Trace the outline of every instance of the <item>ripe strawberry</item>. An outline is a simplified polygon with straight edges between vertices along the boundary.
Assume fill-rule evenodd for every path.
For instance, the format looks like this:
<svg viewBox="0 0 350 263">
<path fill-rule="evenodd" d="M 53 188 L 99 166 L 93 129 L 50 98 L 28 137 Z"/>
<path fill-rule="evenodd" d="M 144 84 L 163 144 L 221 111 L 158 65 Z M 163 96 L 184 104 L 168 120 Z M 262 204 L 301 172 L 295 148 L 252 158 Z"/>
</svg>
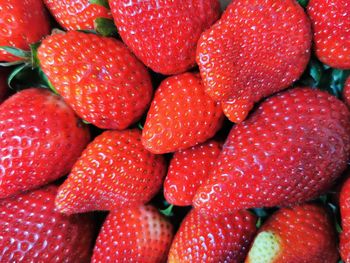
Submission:
<svg viewBox="0 0 350 263">
<path fill-rule="evenodd" d="M 57 187 L 53 186 L 31 192 L 19 195 L 15 197 L 0 201 L 0 258 L 1 262 L 89 262 L 91 256 L 94 233 L 94 224 L 90 215 L 79 215 L 69 216 L 63 215 L 55 211 L 54 206 L 54 201 Z"/>
<path fill-rule="evenodd" d="M 71 0 L 66 1 L 48 0 L 44 0 L 44 2 L 47 7 L 60 25 L 67 30 L 82 30 L 80 29 L 89 30 L 93 30 L 95 27 L 94 23 L 96 18 L 112 18 L 111 14 L 109 9 L 101 5 L 95 4 L 90 3 L 90 0 L 81 0 L 77 1 Z"/>
<path fill-rule="evenodd" d="M 119 131 L 106 131 L 95 139 L 85 150 L 80 158 L 74 166 L 68 178 L 60 188 L 56 200 L 56 206 L 61 212 L 70 214 L 95 210 L 111 210 L 126 206 L 135 206 L 148 202 L 159 190 L 166 172 L 165 162 L 162 156 L 153 154 L 144 149 L 141 143 L 141 132 L 136 129 L 131 130 Z"/>
<path fill-rule="evenodd" d="M 213 166 L 222 148 L 222 143 L 212 140 L 205 143 L 183 150 L 176 152 L 171 160 L 166 179 L 164 183 L 164 196 L 169 203 L 179 206 L 185 206 L 192 205 L 192 200 L 194 195 L 198 188 L 209 175 L 209 172 Z"/>
<path fill-rule="evenodd" d="M 2 0 L 0 3 L 0 46 L 9 46 L 29 50 L 29 44 L 36 42 L 49 33 L 50 29 L 50 24 L 45 9 L 44 5 L 41 0 Z M 0 49 L 0 61 L 15 61 L 17 58 Z"/>
<path fill-rule="evenodd" d="M 108 129 L 125 129 L 140 118 L 149 105 L 152 95 L 152 86 L 148 72 L 145 68 L 119 40 L 73 31 L 67 33 L 51 35 L 44 40 L 38 50 L 38 57 L 42 69 L 56 90 L 81 118 L 101 128 Z"/>
<path fill-rule="evenodd" d="M 317 57 L 324 63 L 332 67 L 344 69 L 350 69 L 350 2 L 347 0 L 339 0 L 335 1 L 329 0 L 310 0 L 308 7 L 308 13 L 313 27 L 315 48 Z"/>
<path fill-rule="evenodd" d="M 213 99 L 223 102 L 224 111 L 231 121 L 240 122 L 245 119 L 248 113 L 255 103 L 263 98 L 287 87 L 300 77 L 304 70 L 310 57 L 311 31 L 308 19 L 301 6 L 294 0 L 277 1 L 273 0 L 235 0 L 228 6 L 221 19 L 208 30 L 204 32 L 199 40 L 197 50 L 197 61 L 206 91 Z"/>
<path fill-rule="evenodd" d="M 71 108 L 66 105 L 61 98 L 55 95 L 47 90 L 31 88 L 17 93 L 1 104 L 0 111 L 0 199 L 46 184 L 68 173 L 76 160 L 79 156 L 89 140 L 89 131 L 78 119 Z"/>
<path fill-rule="evenodd" d="M 348 77 L 345 83 L 342 96 L 343 96 L 343 101 L 348 105 L 346 106 L 350 107 L 350 77 Z"/>
<path fill-rule="evenodd" d="M 163 81 L 157 90 L 148 113 L 142 136 L 142 141 L 145 148 L 152 152 L 157 154 L 171 152 L 187 148 L 206 141 L 213 136 L 220 128 L 224 117 L 219 103 L 212 100 L 209 96 L 205 94 L 199 75 L 191 73 L 186 73 L 179 75 L 170 77 Z"/>
<path fill-rule="evenodd" d="M 150 67 L 153 71 L 168 75 L 181 73 L 189 69 L 195 65 L 195 55 L 197 42 L 202 32 L 208 28 L 219 18 L 220 12 L 220 5 L 218 0 L 179 0 L 169 1 L 165 0 L 153 1 L 110 0 L 109 2 L 115 23 L 118 28 L 119 33 L 123 40 L 133 52 L 146 66 Z"/>
<path fill-rule="evenodd" d="M 342 258 L 346 263 L 350 262 L 350 179 L 348 179 L 344 184 L 340 193 L 340 198 L 339 202 L 341 215 L 342 232 L 340 235 L 340 253 Z"/>
<path fill-rule="evenodd" d="M 156 263 L 165 262 L 173 235 L 172 230 L 172 226 L 153 206 L 142 206 L 135 208 L 117 210 L 110 212 L 99 234 L 93 254 L 92 262 L 95 263 L 99 262 L 103 263 L 112 262 L 133 262 Z"/>
<path fill-rule="evenodd" d="M 1 71 L 0 74 L 0 103 L 3 102 L 8 93 L 7 76 L 5 72 L 3 71 Z"/>
<path fill-rule="evenodd" d="M 255 224 L 256 220 L 255 216 L 247 211 L 239 211 L 231 214 L 210 216 L 199 212 L 198 210 L 191 210 L 181 224 L 180 228 L 177 233 L 171 246 L 168 259 L 168 263 L 182 262 L 180 263 L 191 262 L 204 262 L 208 263 L 225 262 L 242 262 L 246 255 L 251 241 L 253 240 L 256 228 Z"/>
<path fill-rule="evenodd" d="M 336 263 L 338 258 L 338 251 L 337 251 L 335 230 L 333 229 L 331 220 L 323 207 L 316 205 L 307 204 L 290 208 L 283 208 L 271 216 L 259 231 L 244 263 L 259 263 L 263 262 L 270 263 L 297 262 L 318 263 L 322 262 L 331 263 Z"/>
<path fill-rule="evenodd" d="M 208 181 L 201 185 L 194 198 L 194 205 L 198 208 L 216 213 L 246 208 L 269 206 L 285 206 L 306 201 L 316 197 L 328 189 L 346 167 L 350 152 L 350 112 L 341 101 L 327 93 L 319 90 L 306 88 L 296 88 L 279 94 L 264 101 L 248 120 L 233 127 L 224 145 L 213 172 L 209 177 Z"/>
</svg>

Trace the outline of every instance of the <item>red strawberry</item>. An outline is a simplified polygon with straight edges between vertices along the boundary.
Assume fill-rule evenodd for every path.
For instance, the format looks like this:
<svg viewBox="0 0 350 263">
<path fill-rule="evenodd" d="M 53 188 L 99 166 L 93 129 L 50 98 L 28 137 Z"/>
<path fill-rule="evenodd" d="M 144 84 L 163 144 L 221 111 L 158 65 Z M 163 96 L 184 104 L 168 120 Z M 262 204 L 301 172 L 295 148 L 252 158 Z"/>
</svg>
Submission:
<svg viewBox="0 0 350 263">
<path fill-rule="evenodd" d="M 3 71 L 1 71 L 0 74 L 0 104 L 3 101 L 8 93 L 7 76 L 5 72 Z"/>
<path fill-rule="evenodd" d="M 346 103 L 349 108 L 350 106 L 350 77 L 348 77 L 344 85 L 343 94 L 342 94 L 344 102 Z"/>
<path fill-rule="evenodd" d="M 131 130 L 119 131 L 107 131 L 97 137 L 85 150 L 80 158 L 74 166 L 68 178 L 60 188 L 56 200 L 56 206 L 60 211 L 68 214 L 96 210 L 111 210 L 126 206 L 133 206 L 142 204 L 148 202 L 159 190 L 166 172 L 165 162 L 162 156 L 153 154 L 144 149 L 141 143 L 141 132 L 136 129 Z"/>
<path fill-rule="evenodd" d="M 90 216 L 86 215 L 79 215 L 69 216 L 63 215 L 55 211 L 54 206 L 54 201 L 57 187 L 53 186 L 31 192 L 19 195 L 15 197 L 0 201 L 0 262 L 89 262 L 91 256 L 94 233 L 94 224 Z"/>
<path fill-rule="evenodd" d="M 65 34 L 55 34 L 48 37 L 44 40 L 38 50 L 38 56 L 41 67 L 53 86 L 64 99 L 77 113 L 83 119 L 101 128 L 110 129 L 124 129 L 139 119 L 147 108 L 152 96 L 152 87 L 149 75 L 145 68 L 120 41 L 110 38 L 103 37 L 93 34 L 88 34 L 80 32 L 71 31 Z"/>
<path fill-rule="evenodd" d="M 153 206 L 140 206 L 142 207 L 111 211 L 104 223 L 99 235 L 94 249 L 92 263 L 123 262 L 131 262 L 158 263 L 165 262 L 166 258 L 171 242 L 173 235 L 172 230 L 172 226 Z"/>
<path fill-rule="evenodd" d="M 94 29 L 95 27 L 94 23 L 96 18 L 112 18 L 111 14 L 109 9 L 103 6 L 98 4 L 94 4 L 90 3 L 90 0 L 84 0 L 74 1 L 70 0 L 66 1 L 52 0 L 44 0 L 44 2 L 47 7 L 60 25 L 67 30 L 77 30 L 81 29 L 90 30 Z"/>
<path fill-rule="evenodd" d="M 202 32 L 208 28 L 219 18 L 220 12 L 220 6 L 218 0 L 178 0 L 170 1 L 164 0 L 152 1 L 109 0 L 115 23 L 123 40 L 143 63 L 152 69 L 153 71 L 168 75 L 181 73 L 189 69 L 195 65 L 195 55 L 197 42 Z"/>
<path fill-rule="evenodd" d="M 17 93 L 0 105 L 0 198 L 4 198 L 25 190 L 31 189 L 48 183 L 68 173 L 86 145 L 89 140 L 89 131 L 78 119 L 71 108 L 66 105 L 61 98 L 55 95 L 47 90 L 31 88 Z"/>
<path fill-rule="evenodd" d="M 170 77 L 163 81 L 157 90 L 148 113 L 142 136 L 142 141 L 145 148 L 154 153 L 163 153 L 172 152 L 190 147 L 200 143 L 204 142 L 213 136 L 220 129 L 223 119 L 223 114 L 219 103 L 212 100 L 209 96 L 205 94 L 200 77 L 196 74 L 190 73 L 185 73 L 180 75 Z"/>
<path fill-rule="evenodd" d="M 308 13 L 313 27 L 315 48 L 317 57 L 324 63 L 332 67 L 346 69 L 350 69 L 350 4 L 349 0 L 339 0 L 335 1 L 331 0 L 310 0 L 308 7 Z"/>
<path fill-rule="evenodd" d="M 247 211 L 239 211 L 231 214 L 210 216 L 202 213 L 196 210 L 191 210 L 183 221 L 175 237 L 170 250 L 168 260 L 169 263 L 204 262 L 208 263 L 225 262 L 234 262 L 239 263 L 243 261 L 248 251 L 250 243 L 253 239 L 256 229 L 255 224 L 256 220 L 255 216 Z"/>
<path fill-rule="evenodd" d="M 263 98 L 287 87 L 300 77 L 308 62 L 310 55 L 311 35 L 310 24 L 301 6 L 294 0 L 277 1 L 273 0 L 234 0 L 229 6 L 220 20 L 202 35 L 198 43 L 197 52 L 197 61 L 206 91 L 212 98 L 218 101 L 227 102 L 223 105 L 225 114 L 234 122 L 240 122 L 245 119 L 248 113 L 255 103 Z"/>
<path fill-rule="evenodd" d="M 343 230 L 341 234 L 340 235 L 340 253 L 342 258 L 346 263 L 350 262 L 350 179 L 348 179 L 344 184 L 340 193 L 340 198 L 339 202 L 341 215 L 342 230 Z"/>
<path fill-rule="evenodd" d="M 41 0 L 2 0 L 0 3 L 0 46 L 9 46 L 29 50 L 29 45 L 36 42 L 49 33 L 50 29 L 50 24 L 45 9 L 44 5 Z M 14 61 L 17 59 L 15 56 L 11 55 L 4 51 L 0 50 L 0 61 Z"/>
<path fill-rule="evenodd" d="M 341 101 L 327 93 L 319 90 L 306 88 L 296 88 L 279 94 L 264 101 L 248 120 L 233 127 L 224 145 L 216 165 L 208 180 L 198 190 L 194 198 L 194 204 L 197 208 L 216 213 L 246 208 L 269 206 L 284 206 L 302 202 L 316 197 L 328 189 L 346 167 L 350 152 L 350 112 Z"/>
<path fill-rule="evenodd" d="M 204 180 L 209 176 L 209 172 L 213 166 L 222 148 L 222 143 L 212 140 L 205 143 L 183 150 L 176 152 L 171 160 L 166 179 L 164 183 L 164 195 L 169 203 L 179 206 L 185 206 L 192 205 L 192 200 L 195 193 Z"/>
<path fill-rule="evenodd" d="M 329 263 L 336 263 L 338 258 L 338 251 L 337 251 L 335 230 L 333 228 L 332 223 L 327 213 L 323 207 L 316 205 L 305 204 L 291 208 L 283 208 L 271 216 L 259 231 L 257 236 L 256 236 L 245 263 L 259 263 L 263 262 L 270 263 L 291 263 L 296 262 L 318 263 L 322 262 Z"/>
</svg>

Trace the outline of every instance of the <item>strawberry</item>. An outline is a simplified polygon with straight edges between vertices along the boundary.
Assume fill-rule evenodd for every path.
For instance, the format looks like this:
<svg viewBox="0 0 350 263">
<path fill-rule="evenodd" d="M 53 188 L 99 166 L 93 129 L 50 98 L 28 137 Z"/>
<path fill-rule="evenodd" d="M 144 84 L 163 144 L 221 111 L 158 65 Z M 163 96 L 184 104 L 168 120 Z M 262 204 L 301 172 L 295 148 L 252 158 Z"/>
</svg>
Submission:
<svg viewBox="0 0 350 263">
<path fill-rule="evenodd" d="M 50 186 L 29 193 L 21 194 L 15 197 L 0 201 L 0 262 L 89 262 L 91 256 L 94 234 L 95 225 L 92 219 L 89 215 L 80 215 L 68 216 L 58 213 L 54 208 L 54 202 L 57 186 Z"/>
<path fill-rule="evenodd" d="M 0 46 L 9 46 L 24 49 L 29 49 L 29 45 L 36 42 L 49 33 L 50 29 L 50 24 L 44 5 L 41 0 L 2 0 L 0 3 Z M 0 61 L 14 61 L 17 59 L 15 56 L 11 55 L 4 51 L 0 50 Z"/>
<path fill-rule="evenodd" d="M 340 235 L 340 253 L 342 258 L 346 263 L 350 262 L 350 179 L 347 179 L 342 188 L 340 194 L 339 203 L 341 216 L 342 232 Z"/>
<path fill-rule="evenodd" d="M 60 188 L 56 200 L 56 206 L 61 212 L 70 214 L 95 210 L 111 210 L 126 206 L 136 206 L 148 202 L 159 190 L 166 172 L 165 159 L 161 156 L 153 154 L 144 149 L 141 143 L 141 132 L 136 129 L 131 130 L 119 131 L 106 131 L 99 136 L 86 148 L 81 156 L 74 166 L 68 178 Z"/>
<path fill-rule="evenodd" d="M 198 74 L 190 73 L 185 73 L 179 75 L 170 77 L 164 80 L 157 90 L 148 113 L 142 136 L 142 142 L 146 149 L 156 154 L 171 152 L 187 148 L 206 141 L 213 136 L 220 129 L 223 119 L 223 114 L 219 103 L 212 100 L 209 96 L 205 94 L 201 79 Z"/>
<path fill-rule="evenodd" d="M 216 213 L 246 208 L 259 207 L 285 206 L 306 201 L 316 197 L 327 190 L 333 183 L 346 167 L 350 152 L 350 113 L 346 106 L 334 96 L 320 90 L 305 88 L 296 88 L 281 93 L 268 99 L 245 121 L 233 127 L 224 145 L 215 167 L 208 180 L 200 186 L 194 198 L 195 207 L 212 213 Z"/>
<path fill-rule="evenodd" d="M 133 262 L 156 263 L 165 262 L 166 258 L 171 242 L 173 235 L 172 230 L 172 226 L 153 206 L 141 206 L 139 207 L 112 211 L 105 221 L 97 239 L 93 254 L 92 263 L 123 262 Z"/>
<path fill-rule="evenodd" d="M 218 0 L 182 0 L 166 1 L 168 0 L 146 1 L 110 0 L 109 2 L 114 19 L 120 35 L 125 43 L 142 62 L 154 71 L 167 75 L 178 74 L 183 72 L 191 68 L 195 65 L 195 55 L 197 42 L 202 32 L 208 28 L 219 18 L 220 12 L 220 5 Z"/>
<path fill-rule="evenodd" d="M 304 205 L 288 208 L 283 208 L 272 215 L 259 231 L 255 239 L 247 257 L 244 263 L 259 263 L 263 262 L 270 263 L 297 262 L 318 263 L 322 262 L 329 263 L 336 263 L 338 258 L 338 251 L 337 251 L 335 230 L 329 216 L 324 208 L 318 205 L 304 204 Z"/>
<path fill-rule="evenodd" d="M 349 108 L 350 106 L 350 78 L 349 76 L 346 80 L 342 94 L 343 100 L 347 105 Z"/>
<path fill-rule="evenodd" d="M 198 188 L 202 183 L 209 176 L 209 172 L 213 166 L 222 148 L 222 143 L 212 140 L 205 143 L 183 150 L 176 152 L 171 160 L 166 179 L 164 183 L 164 196 L 169 203 L 179 206 L 185 206 L 192 205 L 192 200 L 195 193 Z"/>
<path fill-rule="evenodd" d="M 153 92 L 149 74 L 145 68 L 120 41 L 110 38 L 103 37 L 93 34 L 89 34 L 73 31 L 66 33 L 52 35 L 46 38 L 38 49 L 38 58 L 42 69 L 55 89 L 76 112 L 81 118 L 103 129 L 125 129 L 140 118 L 149 105 Z"/>
<path fill-rule="evenodd" d="M 90 137 L 88 129 L 81 123 L 74 113 L 73 110 L 66 105 L 61 98 L 47 90 L 32 88 L 20 92 L 14 95 L 1 104 L 0 111 L 0 199 L 46 184 L 68 173 L 75 162 L 88 142 Z"/>
<path fill-rule="evenodd" d="M 350 4 L 349 0 L 339 0 L 335 1 L 329 0 L 310 0 L 307 9 L 313 27 L 314 35 L 313 35 L 316 54 L 319 59 L 324 63 L 332 67 L 344 69 L 350 69 Z"/>
<path fill-rule="evenodd" d="M 251 241 L 253 240 L 256 229 L 255 224 L 256 220 L 255 216 L 247 211 L 239 211 L 225 215 L 214 215 L 214 216 L 203 214 L 196 210 L 191 210 L 181 224 L 180 228 L 177 233 L 171 246 L 168 259 L 168 263 L 204 262 L 208 263 L 225 262 L 242 262 L 246 255 Z"/>
<path fill-rule="evenodd" d="M 110 11 L 107 7 L 98 4 L 90 3 L 90 0 L 82 0 L 76 1 L 70 0 L 66 1 L 50 0 L 44 0 L 45 4 L 51 13 L 62 27 L 67 30 L 82 30 L 80 29 L 88 30 L 92 30 L 96 28 L 94 23 L 96 18 L 112 18 Z"/>
<path fill-rule="evenodd" d="M 0 103 L 5 99 L 8 93 L 7 74 L 3 71 L 1 71 L 0 74 Z"/>
<path fill-rule="evenodd" d="M 300 77 L 304 70 L 310 57 L 311 31 L 308 19 L 301 6 L 294 0 L 277 1 L 273 0 L 234 0 L 228 7 L 219 21 L 201 35 L 197 49 L 197 61 L 206 91 L 213 99 L 223 102 L 224 113 L 232 121 L 238 123 L 245 119 L 255 102 L 287 87 Z"/>
</svg>

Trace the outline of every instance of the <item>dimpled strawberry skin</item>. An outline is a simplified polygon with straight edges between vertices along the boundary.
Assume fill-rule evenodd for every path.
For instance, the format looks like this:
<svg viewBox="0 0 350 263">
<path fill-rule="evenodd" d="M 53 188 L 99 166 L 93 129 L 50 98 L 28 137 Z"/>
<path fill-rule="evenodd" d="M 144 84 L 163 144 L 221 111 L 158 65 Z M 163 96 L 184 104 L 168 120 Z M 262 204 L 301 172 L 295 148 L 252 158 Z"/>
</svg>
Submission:
<svg viewBox="0 0 350 263">
<path fill-rule="evenodd" d="M 47 90 L 31 88 L 17 93 L 1 104 L 0 109 L 0 157 L 0 198 L 4 198 L 25 190 L 32 189 L 52 181 L 68 173 L 90 139 L 89 132 L 86 126 L 82 124 L 75 114 L 73 110 L 66 105 L 62 99 Z"/>
<path fill-rule="evenodd" d="M 27 50 L 29 50 L 29 44 L 36 42 L 49 33 L 50 29 L 50 23 L 43 4 L 41 0 L 2 0 L 0 3 L 0 46 L 9 46 Z M 0 61 L 14 61 L 19 59 L 0 49 Z"/>
<path fill-rule="evenodd" d="M 130 262 L 159 263 L 166 262 L 166 259 L 173 235 L 172 225 L 152 206 L 141 206 L 136 208 L 117 210 L 111 212 L 104 223 L 96 242 L 92 260 L 93 263 L 119 262 Z"/>
<path fill-rule="evenodd" d="M 224 107 L 225 114 L 234 122 L 242 122 L 255 102 L 287 87 L 300 77 L 309 61 L 311 40 L 311 32 L 309 20 L 303 10 L 295 0 L 276 1 L 272 0 L 237 0 L 232 2 L 224 13 L 221 19 L 208 30 L 204 32 L 199 40 L 197 50 L 197 61 L 206 91 L 213 99 L 227 103 Z"/>
<path fill-rule="evenodd" d="M 215 134 L 221 127 L 224 116 L 221 109 L 220 104 L 212 100 L 205 92 L 200 78 L 198 74 L 190 73 L 186 73 L 170 77 L 164 80 L 156 92 L 147 116 L 142 136 L 142 142 L 145 148 L 152 152 L 157 154 L 171 152 L 187 148 L 206 141 L 215 135 Z"/>
<path fill-rule="evenodd" d="M 19 195 L 15 197 L 0 201 L 0 261 L 3 262 L 75 262 L 89 262 L 91 256 L 94 234 L 94 223 L 89 215 L 80 215 L 68 216 L 60 214 L 54 210 L 54 201 L 57 189 L 55 185 L 31 192 Z"/>
<path fill-rule="evenodd" d="M 253 240 L 256 229 L 255 223 L 256 219 L 254 215 L 246 211 L 239 211 L 231 214 L 223 215 L 214 215 L 214 216 L 203 214 L 196 210 L 191 210 L 181 224 L 180 228 L 176 234 L 169 253 L 168 262 L 173 263 L 182 262 L 180 263 L 203 262 L 209 263 L 224 262 L 228 262 L 239 263 L 243 261 L 247 253 L 251 241 Z"/>
<path fill-rule="evenodd" d="M 319 59 L 324 63 L 332 67 L 344 69 L 350 69 L 350 2 L 347 0 L 339 0 L 335 1 L 331 0 L 310 0 L 308 7 L 308 13 L 313 27 L 314 35 L 313 35 L 316 54 Z"/>
<path fill-rule="evenodd" d="M 177 74 L 185 71 L 195 65 L 196 44 L 202 32 L 208 28 L 219 18 L 220 12 L 220 6 L 218 0 L 180 0 L 168 1 L 169 0 L 149 1 L 109 0 L 114 19 L 119 33 L 123 40 L 140 60 L 154 71 L 167 75 Z"/>
<path fill-rule="evenodd" d="M 348 179 L 344 184 L 340 193 L 340 199 L 339 201 L 341 217 L 342 232 L 340 235 L 340 253 L 342 258 L 344 262 L 350 262 L 350 179 Z"/>
<path fill-rule="evenodd" d="M 124 129 L 139 119 L 147 108 L 150 102 L 153 92 L 149 74 L 145 68 L 131 53 L 124 44 L 117 40 L 96 35 L 73 31 L 67 33 L 51 35 L 44 40 L 38 50 L 38 56 L 42 69 L 54 87 L 64 99 L 77 113 L 83 119 L 103 129 Z"/>
<path fill-rule="evenodd" d="M 153 154 L 144 149 L 141 143 L 141 132 L 136 129 L 131 130 L 119 131 L 107 131 L 97 137 L 85 150 L 80 158 L 74 166 L 68 178 L 60 188 L 56 201 L 56 205 L 61 212 L 68 213 L 75 213 L 96 210 L 108 210 L 115 209 L 126 206 L 133 206 L 142 204 L 147 202 L 158 192 L 160 188 L 166 173 L 166 166 L 163 156 Z"/>
<path fill-rule="evenodd" d="M 67 30 L 80 30 L 82 29 L 87 30 L 91 30 L 95 29 L 94 22 L 96 18 L 112 18 L 109 10 L 105 7 L 101 5 L 97 4 L 91 4 L 89 0 L 82 0 L 76 1 L 72 0 L 66 1 L 48 0 L 44 0 L 44 3 L 60 25 Z"/>
<path fill-rule="evenodd" d="M 164 196 L 169 203 L 179 206 L 188 206 L 192 204 L 192 200 L 195 193 L 198 188 L 209 175 L 209 172 L 215 163 L 218 156 L 221 151 L 222 143 L 212 140 L 207 142 L 184 150 L 179 151 L 174 154 L 169 166 L 168 172 L 164 184 Z"/>
<path fill-rule="evenodd" d="M 258 234 L 262 232 L 268 232 L 273 233 L 280 239 L 280 251 L 274 260 L 269 263 L 286 262 L 297 262 L 318 263 L 323 262 L 332 263 L 336 263 L 339 256 L 338 253 L 336 244 L 337 244 L 335 232 L 332 221 L 324 208 L 318 205 L 307 204 L 290 208 L 282 208 L 270 217 L 266 223 L 259 230 Z M 249 253 L 245 263 L 259 263 L 256 261 L 250 261 Z"/>
<path fill-rule="evenodd" d="M 343 94 L 342 92 L 343 101 L 348 105 L 346 106 L 350 107 L 350 77 L 348 77 L 344 85 Z"/>
<path fill-rule="evenodd" d="M 224 145 L 215 167 L 209 178 L 198 190 L 194 198 L 195 207 L 212 212 L 222 213 L 229 210 L 268 206 L 284 206 L 302 202 L 318 196 L 330 187 L 334 181 L 345 169 L 350 152 L 350 114 L 346 106 L 341 101 L 327 93 L 319 90 L 307 88 L 296 88 L 281 93 L 268 99 L 244 122 L 233 127 Z"/>
</svg>

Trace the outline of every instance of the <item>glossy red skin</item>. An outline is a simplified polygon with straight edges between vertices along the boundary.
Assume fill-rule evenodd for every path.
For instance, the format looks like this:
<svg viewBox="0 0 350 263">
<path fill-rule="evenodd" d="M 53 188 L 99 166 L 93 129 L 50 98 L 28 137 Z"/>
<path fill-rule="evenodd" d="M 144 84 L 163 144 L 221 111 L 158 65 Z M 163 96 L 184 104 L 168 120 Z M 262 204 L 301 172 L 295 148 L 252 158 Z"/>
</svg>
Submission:
<svg viewBox="0 0 350 263">
<path fill-rule="evenodd" d="M 138 120 L 148 108 L 153 92 L 150 76 L 146 69 L 131 53 L 123 43 L 114 39 L 75 31 L 71 31 L 67 33 L 51 35 L 44 40 L 38 50 L 38 56 L 42 69 L 56 90 L 81 118 L 103 129 L 114 129 L 123 130 Z"/>
<path fill-rule="evenodd" d="M 29 44 L 31 44 L 40 41 L 45 35 L 49 34 L 50 28 L 50 23 L 44 5 L 41 0 L 2 0 L 0 3 L 0 46 L 9 46 L 27 50 L 29 50 Z M 7 52 L 0 50 L 0 61 L 14 61 L 19 60 L 19 58 L 9 54 Z"/>
<path fill-rule="evenodd" d="M 350 262 L 350 180 L 348 179 L 344 184 L 340 193 L 340 197 L 339 202 L 341 217 L 342 232 L 340 235 L 340 245 L 339 243 L 341 258 L 342 256 L 343 261 L 347 263 Z"/>
<path fill-rule="evenodd" d="M 219 18 L 220 12 L 220 5 L 218 0 L 180 0 L 168 1 L 169 0 L 148 1 L 110 0 L 109 2 L 116 26 L 118 27 L 118 31 L 124 42 L 143 63 L 154 71 L 167 75 L 179 74 L 191 68 L 195 65 L 195 58 L 197 42 L 202 32 L 207 29 Z"/>
<path fill-rule="evenodd" d="M 216 213 L 246 208 L 260 207 L 287 206 L 317 197 L 331 187 L 333 183 L 347 166 L 347 161 L 350 155 L 350 113 L 345 104 L 332 95 L 319 90 L 307 88 L 296 88 L 281 93 L 268 99 L 245 121 L 233 127 L 224 145 L 215 167 L 208 180 L 198 190 L 193 201 L 196 208 Z"/>
<path fill-rule="evenodd" d="M 350 77 L 348 77 L 344 85 L 344 88 L 342 94 L 343 101 L 347 104 L 348 107 L 350 107 Z"/>
<path fill-rule="evenodd" d="M 197 61 L 206 91 L 213 99 L 223 102 L 224 113 L 232 121 L 238 123 L 245 119 L 255 102 L 276 92 L 286 88 L 301 76 L 309 60 L 310 55 L 311 37 L 310 23 L 301 6 L 294 0 L 277 1 L 273 0 L 234 0 L 228 7 L 219 21 L 214 24 L 210 29 L 204 32 L 199 40 L 197 50 Z"/>
<path fill-rule="evenodd" d="M 89 262 L 91 257 L 95 231 L 95 225 L 90 215 L 77 215 L 69 216 L 63 215 L 54 210 L 54 201 L 57 189 L 56 185 L 48 187 L 31 192 L 19 195 L 15 197 L 0 201 L 0 262 L 7 262 Z"/>
<path fill-rule="evenodd" d="M 109 210 L 116 209 L 127 206 L 137 206 L 146 203 L 158 192 L 160 188 L 166 173 L 166 165 L 163 156 L 153 154 L 144 149 L 141 143 L 141 132 L 137 129 L 132 130 L 118 131 L 106 131 L 96 138 L 90 143 L 74 166 L 68 178 L 60 188 L 56 200 L 56 205 L 59 211 L 69 214 L 97 210 Z"/>
<path fill-rule="evenodd" d="M 208 177 L 210 171 L 214 165 L 219 154 L 222 148 L 222 142 L 211 140 L 205 143 L 183 150 L 178 151 L 174 154 L 169 166 L 167 176 L 164 183 L 164 196 L 168 202 L 177 206 L 187 206 L 192 205 L 192 200 L 198 188 Z"/>
<path fill-rule="evenodd" d="M 43 0 L 46 6 L 59 24 L 66 30 L 91 30 L 95 29 L 94 22 L 96 18 L 107 18 L 112 19 L 111 13 L 107 8 L 97 4 L 90 4 L 90 0 L 78 0 L 80 1 L 72 0 L 66 0 L 62 1 L 52 0 Z"/>
<path fill-rule="evenodd" d="M 4 101 L 8 93 L 7 76 L 6 72 L 4 71 L 5 72 L 0 72 L 0 103 Z"/>
<path fill-rule="evenodd" d="M 158 211 L 154 206 L 141 206 L 136 208 L 116 210 L 111 212 L 104 223 L 96 242 L 92 260 L 93 263 L 121 262 L 130 262 L 159 263 L 166 262 L 166 258 L 170 247 L 173 236 L 173 231 L 172 226 Z"/>
<path fill-rule="evenodd" d="M 201 79 L 198 74 L 190 73 L 185 73 L 178 75 L 169 77 L 163 81 L 157 90 L 148 112 L 142 135 L 142 142 L 145 148 L 152 152 L 157 154 L 173 152 L 191 147 L 204 142 L 214 136 L 217 131 L 221 128 L 224 117 L 220 104 L 211 99 L 204 91 Z"/>
<path fill-rule="evenodd" d="M 280 238 L 281 253 L 270 263 L 301 263 L 299 262 L 316 263 L 324 262 L 331 263 L 336 263 L 339 256 L 337 249 L 337 242 L 336 233 L 331 220 L 328 214 L 324 208 L 320 206 L 311 204 L 306 204 L 289 208 L 283 208 L 273 214 L 263 226 L 259 230 L 258 235 L 260 232 L 267 231 L 272 232 Z M 244 263 L 250 263 L 249 255 Z"/>
<path fill-rule="evenodd" d="M 211 263 L 222 262 L 241 263 L 244 259 L 248 251 L 249 246 L 254 237 L 256 230 L 256 217 L 248 211 L 240 211 L 225 215 L 207 215 L 196 210 L 191 210 L 185 218 L 176 234 L 169 253 L 168 263 L 175 263 L 179 262 L 183 263 L 202 262 Z"/>
<path fill-rule="evenodd" d="M 346 69 L 350 69 L 350 2 L 347 0 L 339 0 L 335 1 L 329 0 L 310 0 L 307 9 L 313 28 L 314 35 L 313 35 L 316 54 L 320 61 L 334 68 Z"/>
<path fill-rule="evenodd" d="M 81 123 L 71 108 L 65 104 L 63 100 L 58 96 L 47 90 L 31 88 L 26 90 L 21 91 L 11 97 L 1 104 L 0 109 L 0 156 L 3 156 L 0 160 L 0 199 L 8 197 L 23 191 L 29 190 L 48 183 L 67 174 L 89 141 L 90 137 L 87 127 Z"/>
</svg>

